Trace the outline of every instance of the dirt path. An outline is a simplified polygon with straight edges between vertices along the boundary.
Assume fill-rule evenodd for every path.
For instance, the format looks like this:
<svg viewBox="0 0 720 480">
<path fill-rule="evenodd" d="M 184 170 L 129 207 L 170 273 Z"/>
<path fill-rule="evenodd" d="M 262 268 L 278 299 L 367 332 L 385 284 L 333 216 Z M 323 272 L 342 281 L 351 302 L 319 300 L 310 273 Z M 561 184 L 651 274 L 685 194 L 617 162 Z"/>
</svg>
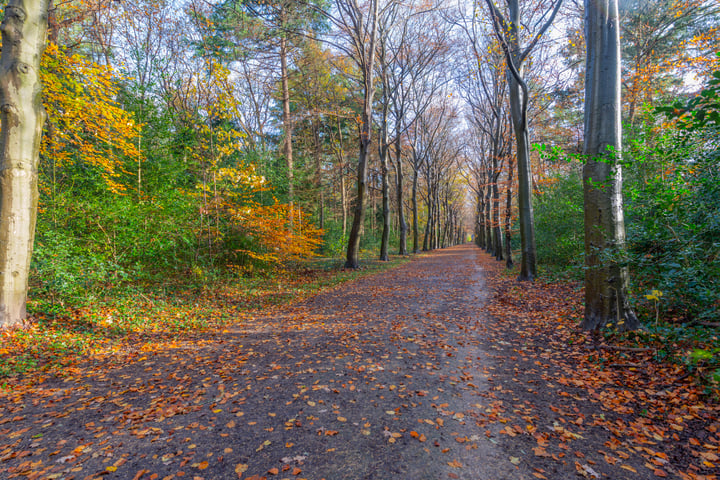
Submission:
<svg viewBox="0 0 720 480">
<path fill-rule="evenodd" d="M 218 335 L 216 341 L 143 356 L 123 367 L 92 366 L 66 378 L 49 380 L 2 402 L 0 421 L 0 478 L 33 475 L 38 478 L 132 478 L 144 470 L 143 478 L 201 477 L 206 478 L 237 478 L 236 469 L 245 477 L 272 477 L 277 468 L 277 478 L 354 479 L 518 478 L 516 469 L 474 423 L 487 373 L 476 367 L 477 360 L 486 358 L 472 327 L 481 321 L 482 283 L 473 248 L 466 246 L 434 253 L 391 272 L 357 281 Z"/>
<path fill-rule="evenodd" d="M 569 428 L 556 430 L 546 396 L 553 386 L 519 370 L 510 339 L 497 341 L 489 334 L 498 328 L 483 306 L 487 295 L 476 247 L 462 246 L 425 255 L 395 270 L 362 279 L 261 317 L 254 317 L 208 341 L 152 354 L 139 354 L 122 366 L 104 361 L 75 370 L 70 375 L 4 393 L 0 401 L 0 478 L 226 479 L 295 478 L 336 480 L 347 479 L 487 479 L 570 478 L 582 467 L 587 478 L 599 473 L 567 447 Z M 539 427 L 553 433 L 561 442 L 556 450 L 532 452 Z M 589 450 L 597 451 L 612 436 L 601 429 L 587 441 Z M 607 478 L 645 478 L 616 466 L 601 474 Z M 545 410 L 530 411 L 539 402 Z M 526 347 L 529 341 L 516 337 Z"/>
</svg>

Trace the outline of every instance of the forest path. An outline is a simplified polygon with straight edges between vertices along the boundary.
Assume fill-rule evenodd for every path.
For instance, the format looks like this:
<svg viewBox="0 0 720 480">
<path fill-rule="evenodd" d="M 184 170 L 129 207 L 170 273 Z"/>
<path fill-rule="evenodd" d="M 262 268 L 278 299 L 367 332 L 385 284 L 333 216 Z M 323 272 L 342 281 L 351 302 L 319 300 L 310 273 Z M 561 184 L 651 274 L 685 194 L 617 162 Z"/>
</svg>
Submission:
<svg viewBox="0 0 720 480">
<path fill-rule="evenodd" d="M 0 409 L 0 478 L 232 479 L 295 478 L 336 480 L 347 479 L 496 479 L 567 478 L 579 471 L 591 479 L 597 472 L 567 445 L 581 437 L 586 451 L 596 452 L 614 437 L 604 428 L 586 436 L 574 437 L 577 425 L 555 420 L 566 414 L 547 407 L 557 387 L 531 370 L 547 349 L 536 340 L 505 328 L 485 312 L 492 310 L 481 262 L 491 263 L 475 246 L 465 245 L 425 254 L 398 268 L 352 282 L 297 303 L 249 319 L 203 343 L 188 343 L 173 350 L 144 354 L 120 366 L 108 362 L 89 364 L 62 378 L 54 378 L 2 395 Z M 611 478 L 650 478 L 621 469 L 622 463 L 605 467 Z M 517 358 L 515 340 L 538 350 L 538 356 Z M 575 408 L 571 415 L 592 416 Z M 496 336 L 499 330 L 513 337 Z"/>
<path fill-rule="evenodd" d="M 488 373 L 476 365 L 486 361 L 474 328 L 482 319 L 483 288 L 476 247 L 462 246 L 429 254 L 383 274 L 366 277 L 263 316 L 251 318 L 208 343 L 149 354 L 117 369 L 106 365 L 82 369 L 68 377 L 48 380 L 2 404 L 3 454 L 0 477 L 9 478 L 35 472 L 38 478 L 132 478 L 144 470 L 143 478 L 203 477 L 207 479 L 269 477 L 277 470 L 277 478 L 358 479 L 518 478 L 516 469 L 475 424 Z"/>
</svg>

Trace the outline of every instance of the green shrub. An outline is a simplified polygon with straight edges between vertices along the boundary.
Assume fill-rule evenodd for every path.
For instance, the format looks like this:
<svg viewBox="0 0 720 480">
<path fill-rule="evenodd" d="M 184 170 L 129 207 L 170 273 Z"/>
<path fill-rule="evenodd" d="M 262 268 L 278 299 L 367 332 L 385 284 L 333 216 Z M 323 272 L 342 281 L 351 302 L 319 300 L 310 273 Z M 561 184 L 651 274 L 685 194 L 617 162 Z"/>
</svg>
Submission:
<svg viewBox="0 0 720 480">
<path fill-rule="evenodd" d="M 541 193 L 534 196 L 534 208 L 536 232 L 537 256 L 538 262 L 541 266 L 572 273 L 576 277 L 580 274 L 584 259 L 584 225 L 582 180 L 578 168 L 567 174 L 552 177 Z"/>
</svg>

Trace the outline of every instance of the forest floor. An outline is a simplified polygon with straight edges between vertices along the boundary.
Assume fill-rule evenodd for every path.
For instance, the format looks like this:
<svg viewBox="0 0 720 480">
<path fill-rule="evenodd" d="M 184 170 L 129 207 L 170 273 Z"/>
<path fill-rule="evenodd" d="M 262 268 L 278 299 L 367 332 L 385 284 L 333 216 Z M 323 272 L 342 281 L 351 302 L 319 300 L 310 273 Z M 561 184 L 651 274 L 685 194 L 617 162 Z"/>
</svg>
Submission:
<svg viewBox="0 0 720 480">
<path fill-rule="evenodd" d="M 0 478 L 241 479 L 534 479 L 601 478 L 620 479 L 680 478 L 713 479 L 720 475 L 720 410 L 679 367 L 657 362 L 644 349 L 617 351 L 593 341 L 577 328 L 581 293 L 567 284 L 519 283 L 504 273 L 503 266 L 473 246 L 465 245 L 418 256 L 408 263 L 380 274 L 367 276 L 298 302 L 243 315 L 213 333 L 160 346 L 154 352 L 142 347 L 93 356 L 54 375 L 21 375 L 9 379 L 0 393 Z"/>
</svg>

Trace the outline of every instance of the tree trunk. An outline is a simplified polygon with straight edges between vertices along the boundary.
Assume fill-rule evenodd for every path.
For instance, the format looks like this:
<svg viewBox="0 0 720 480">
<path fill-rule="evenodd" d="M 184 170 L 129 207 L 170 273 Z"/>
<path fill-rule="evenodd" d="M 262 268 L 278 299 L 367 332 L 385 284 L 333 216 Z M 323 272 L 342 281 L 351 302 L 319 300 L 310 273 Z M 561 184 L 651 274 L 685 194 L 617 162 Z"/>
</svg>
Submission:
<svg viewBox="0 0 720 480">
<path fill-rule="evenodd" d="M 340 123 L 339 116 L 337 120 L 339 147 L 339 151 L 338 155 L 339 165 L 339 172 L 341 200 L 342 213 L 343 239 L 344 239 L 347 233 L 348 208 L 347 193 L 345 182 L 345 170 L 344 145 L 342 131 L 342 127 Z"/>
<path fill-rule="evenodd" d="M 520 229 L 522 250 L 520 280 L 532 281 L 536 275 L 536 252 L 532 198 L 532 178 L 527 113 L 529 96 L 527 86 L 523 79 L 523 62 L 535 44 L 550 26 L 561 5 L 561 1 L 557 1 L 548 19 L 540 29 L 537 35 L 523 53 L 521 46 L 521 35 L 520 8 L 518 0 L 507 0 L 509 18 L 506 22 L 497 7 L 491 0 L 485 0 L 492 15 L 496 34 L 504 46 L 508 68 L 508 81 L 512 123 L 515 134 L 518 169 L 518 196 Z"/>
<path fill-rule="evenodd" d="M 583 171 L 585 224 L 585 311 L 582 329 L 595 330 L 611 325 L 621 330 L 635 329 L 640 325 L 629 304 L 627 295 L 629 276 L 627 266 L 622 265 L 620 257 L 624 251 L 625 233 L 623 214 L 621 156 L 622 143 L 621 108 L 621 73 L 620 36 L 617 0 L 585 0 L 585 21 L 587 48 L 585 107 L 585 134 L 584 151 L 586 162 Z"/>
<path fill-rule="evenodd" d="M 413 253 L 417 253 L 419 250 L 419 227 L 418 223 L 419 221 L 417 193 L 418 193 L 418 174 L 417 169 L 414 169 L 413 175 L 412 192 L 412 201 L 413 223 Z"/>
<path fill-rule="evenodd" d="M 492 186 L 488 184 L 485 199 L 485 216 L 484 220 L 485 230 L 485 249 L 487 253 L 492 253 L 492 231 L 491 214 L 492 204 L 491 200 L 492 192 Z"/>
<path fill-rule="evenodd" d="M 428 211 L 428 218 L 425 227 L 423 242 L 422 251 L 428 251 L 430 248 L 430 240 L 432 229 L 432 224 L 431 209 L 430 204 L 427 205 Z"/>
<path fill-rule="evenodd" d="M 493 206 L 493 247 L 495 259 L 499 261 L 503 260 L 502 238 L 502 234 L 500 222 L 500 196 L 498 183 L 497 185 L 499 173 L 496 173 L 492 186 L 493 198 L 492 202 Z"/>
<path fill-rule="evenodd" d="M 366 48 L 363 61 L 364 98 L 362 116 L 362 123 L 359 141 L 359 154 L 357 176 L 357 192 L 353 222 L 348 240 L 345 268 L 359 268 L 359 257 L 360 235 L 364 217 L 364 198 L 366 189 L 367 169 L 367 158 L 371 144 L 373 101 L 375 91 L 374 78 L 374 65 L 377 35 L 378 13 L 378 1 L 371 1 L 372 10 L 367 21 L 372 22 L 369 45 L 358 45 L 358 48 Z M 358 39 L 363 38 L 358 31 Z"/>
<path fill-rule="evenodd" d="M 517 147 L 518 183 L 519 181 L 518 196 L 519 216 L 521 243 L 521 271 L 518 279 L 532 281 L 536 275 L 536 251 L 534 225 L 534 217 L 532 203 L 532 178 L 527 117 L 527 110 L 526 99 L 522 98 L 523 93 L 519 82 L 511 75 L 509 79 L 509 84 L 511 112 Z"/>
<path fill-rule="evenodd" d="M 321 145 L 319 132 L 320 128 L 320 118 L 316 115 L 313 119 L 312 123 L 314 144 L 315 176 L 315 184 L 318 197 L 318 206 L 319 228 L 324 230 L 325 220 L 324 209 L 325 203 L 324 196 L 324 192 L 322 184 L 322 173 L 321 150 Z"/>
<path fill-rule="evenodd" d="M 380 157 L 382 181 L 381 185 L 382 193 L 382 206 L 383 224 L 381 241 L 380 256 L 380 261 L 389 261 L 389 256 L 388 252 L 389 248 L 390 218 L 390 197 L 388 176 L 389 172 L 388 163 L 388 155 L 387 136 L 382 141 L 382 146 L 380 150 Z"/>
<path fill-rule="evenodd" d="M 292 229 L 293 225 L 294 211 L 294 171 L 292 141 L 293 128 L 291 118 L 288 70 L 287 61 L 287 40 L 284 36 L 280 38 L 281 83 L 282 91 L 283 121 L 283 155 L 286 161 L 288 188 L 288 202 L 290 209 L 290 228 Z M 284 18 L 283 13 L 280 18 Z"/>
<path fill-rule="evenodd" d="M 506 268 L 510 269 L 514 266 L 512 255 L 512 244 L 511 240 L 512 228 L 512 192 L 514 167 L 511 154 L 508 157 L 508 182 L 506 194 L 505 226 L 505 252 Z"/>
<path fill-rule="evenodd" d="M 484 230 L 483 219 L 484 217 L 482 212 L 484 211 L 483 202 L 483 195 L 481 190 L 478 190 L 477 195 L 478 197 L 476 205 L 475 234 L 475 244 L 480 248 L 484 248 Z"/>
<path fill-rule="evenodd" d="M 0 326 L 10 326 L 19 324 L 25 319 L 28 281 L 34 238 L 38 200 L 38 170 L 39 152 L 43 126 L 46 116 L 42 103 L 39 74 L 40 62 L 46 43 L 48 6 L 47 0 L 9 0 L 1 26 L 3 47 L 0 59 L 0 285 Z"/>
<path fill-rule="evenodd" d="M 407 255 L 407 234 L 408 228 L 404 212 L 403 174 L 402 163 L 402 156 L 400 132 L 399 126 L 396 135 L 395 144 L 396 168 L 397 180 L 396 178 L 398 219 L 399 227 L 399 255 Z"/>
</svg>

